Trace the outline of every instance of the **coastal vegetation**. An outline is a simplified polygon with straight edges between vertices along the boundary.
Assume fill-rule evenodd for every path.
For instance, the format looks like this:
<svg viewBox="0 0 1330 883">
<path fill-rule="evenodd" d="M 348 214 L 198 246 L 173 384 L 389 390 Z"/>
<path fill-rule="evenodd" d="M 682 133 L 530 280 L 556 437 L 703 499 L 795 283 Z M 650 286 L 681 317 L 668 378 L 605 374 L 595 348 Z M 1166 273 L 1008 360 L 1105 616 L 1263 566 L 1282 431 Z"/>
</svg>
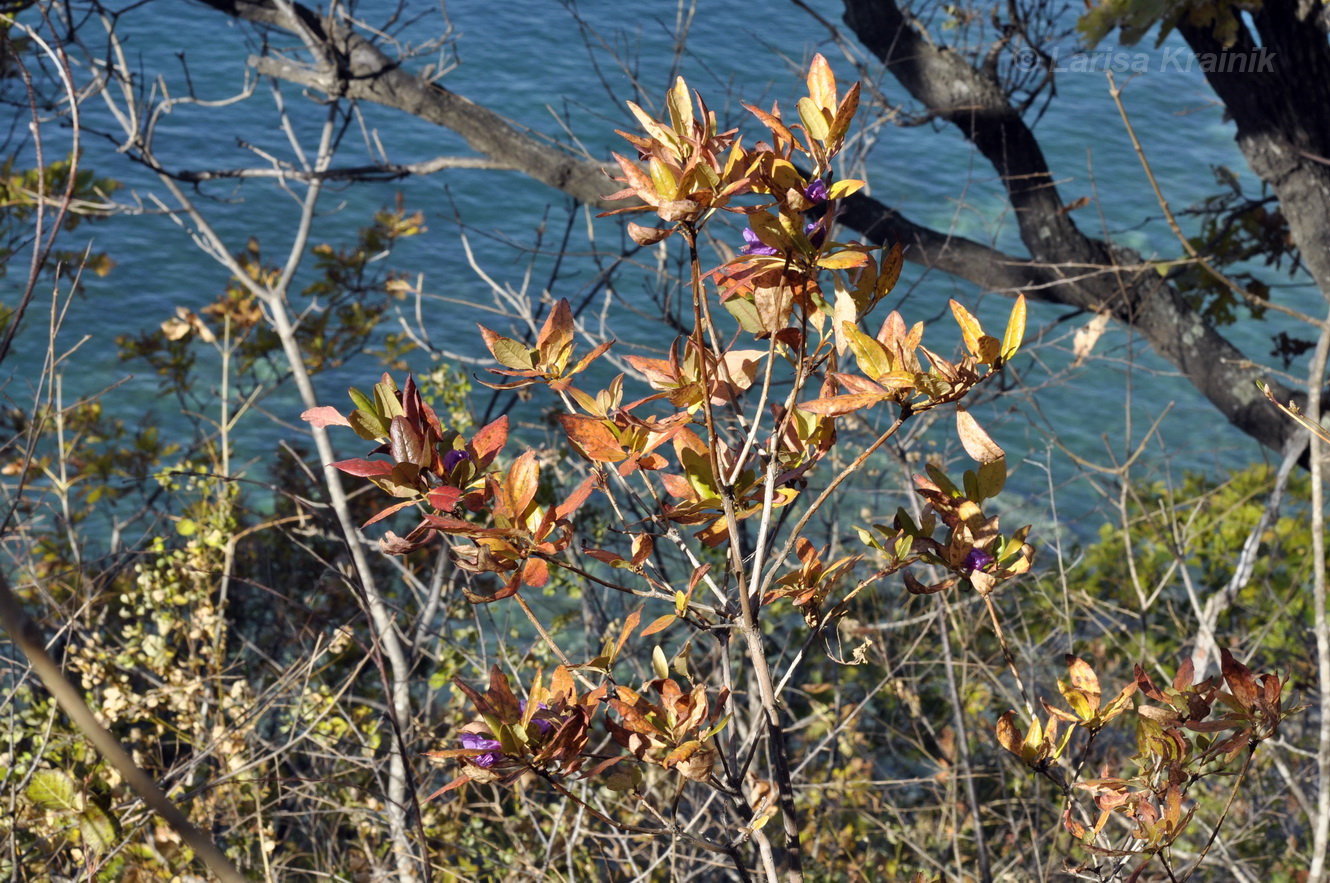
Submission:
<svg viewBox="0 0 1330 883">
<path fill-rule="evenodd" d="M 455 36 L 403 7 L 309 6 L 287 0 L 209 0 L 187 7 L 32 2 L 5 7 L 4 95 L 15 120 L 0 181 L 4 267 L 0 642 L 0 877 L 24 881 L 189 879 L 1026 880 L 1325 880 L 1330 834 L 1330 659 L 1320 418 L 1330 327 L 1281 286 L 1330 293 L 1330 42 L 1322 4 L 1098 2 L 1072 14 L 1040 0 L 993 9 L 843 0 L 844 31 L 798 1 L 781 13 L 850 59 L 807 51 L 788 101 L 701 89 L 682 53 L 678 72 L 631 71 L 642 84 L 604 127 L 621 140 L 603 155 L 523 129 L 447 88 Z M 1260 192 L 1218 169 L 1213 197 L 1174 211 L 1133 126 L 1124 78 L 1153 73 L 1145 50 L 1099 67 L 1174 240 L 1150 258 L 1082 225 L 1098 195 L 1065 200 L 1033 128 L 1067 66 L 1065 40 L 1092 49 L 1115 32 L 1129 48 L 1145 37 L 1181 39 L 1225 108 Z M 1004 414 L 1040 410 L 1069 371 L 1112 372 L 1097 345 L 1110 321 L 1125 325 L 1202 395 L 1220 425 L 1257 441 L 1269 458 L 1207 473 L 1149 472 L 1163 406 L 1099 461 L 1057 439 L 1058 427 L 1117 420 L 1066 406 L 1041 417 L 1102 502 L 1094 525 L 1060 523 L 1053 466 L 1013 447 Z M 865 143 L 893 119 L 961 135 L 996 174 L 1016 237 L 1002 248 L 907 220 L 867 166 Z M 178 279 L 178 306 L 115 341 L 126 371 L 153 378 L 153 396 L 130 399 L 116 377 L 91 386 L 80 366 L 121 263 L 141 257 L 99 246 L 96 230 L 166 216 L 180 239 L 157 250 L 199 249 L 227 279 L 210 292 Z M 347 231 L 328 222 L 328 202 L 444 171 L 527 176 L 570 204 L 536 218 L 517 274 L 484 264 L 458 198 L 451 215 L 394 191 Z M 241 91 L 228 99 L 188 75 L 184 92 L 134 61 L 137 14 L 241 24 L 254 39 Z M 250 114 L 260 87 L 271 91 L 270 144 L 237 132 L 247 165 L 204 168 L 173 143 L 172 114 Z M 467 152 L 395 162 L 365 115 L 371 103 L 456 132 Z M 488 302 L 424 271 L 422 244 L 454 254 Z M 292 219 L 280 239 L 247 226 L 280 204 Z M 974 284 L 964 290 L 907 275 L 912 263 Z M 1255 337 L 1274 347 L 1263 363 L 1232 342 Z M 603 29 L 568 5 L 589 47 Z M 495 178 L 473 186 L 510 212 Z"/>
</svg>

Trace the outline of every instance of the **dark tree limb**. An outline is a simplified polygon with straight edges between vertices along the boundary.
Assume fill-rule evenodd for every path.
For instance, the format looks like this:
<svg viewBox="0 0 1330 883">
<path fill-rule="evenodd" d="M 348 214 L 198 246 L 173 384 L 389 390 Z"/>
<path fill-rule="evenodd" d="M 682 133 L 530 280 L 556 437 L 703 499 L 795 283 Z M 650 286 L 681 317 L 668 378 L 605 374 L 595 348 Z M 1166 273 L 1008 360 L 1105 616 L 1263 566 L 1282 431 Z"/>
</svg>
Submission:
<svg viewBox="0 0 1330 883">
<path fill-rule="evenodd" d="M 927 112 L 954 124 L 999 173 L 1015 213 L 1021 237 L 1035 265 L 1049 268 L 1052 276 L 1068 279 L 1067 284 L 1048 287 L 1046 299 L 1096 312 L 1108 311 L 1113 317 L 1133 327 L 1159 354 L 1175 366 L 1232 424 L 1273 450 L 1280 450 L 1297 428 L 1279 416 L 1255 387 L 1256 380 L 1275 381 L 1189 306 L 1176 290 L 1145 264 L 1137 253 L 1088 236 L 1080 230 L 1061 199 L 1038 141 L 993 74 L 975 67 L 960 53 L 935 44 L 914 28 L 894 0 L 845 0 L 845 22 Z M 1089 276 L 1071 268 L 1102 267 L 1113 271 Z M 1283 401 L 1294 394 L 1282 386 L 1275 394 Z"/>
<path fill-rule="evenodd" d="M 1330 301 L 1330 167 L 1321 160 L 1330 153 L 1330 41 L 1326 34 L 1320 4 L 1295 3 L 1288 0 L 1267 0 L 1252 18 L 1261 41 L 1241 22 L 1235 44 L 1225 49 L 1209 29 L 1182 21 L 1178 30 L 1196 54 L 1215 53 L 1219 58 L 1244 56 L 1255 63 L 1241 73 L 1230 64 L 1216 65 L 1206 76 L 1237 128 L 1236 141 L 1253 172 L 1275 192 L 1293 240 L 1298 246 L 1303 264 L 1326 299 Z"/>
</svg>

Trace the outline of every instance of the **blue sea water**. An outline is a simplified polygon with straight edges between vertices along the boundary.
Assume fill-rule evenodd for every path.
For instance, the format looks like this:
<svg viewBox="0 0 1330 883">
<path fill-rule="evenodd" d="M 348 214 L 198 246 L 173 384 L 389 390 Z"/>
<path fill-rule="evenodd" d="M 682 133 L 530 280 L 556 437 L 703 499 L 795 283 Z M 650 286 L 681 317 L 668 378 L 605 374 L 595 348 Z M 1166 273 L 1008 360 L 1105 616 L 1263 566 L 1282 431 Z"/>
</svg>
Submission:
<svg viewBox="0 0 1330 883">
<path fill-rule="evenodd" d="M 566 142 L 570 131 L 593 156 L 604 157 L 620 143 L 612 130 L 631 123 L 622 105 L 639 84 L 656 100 L 679 72 L 727 119 L 741 120 L 738 100 L 788 105 L 812 52 L 825 52 L 844 83 L 857 75 L 826 30 L 793 4 L 693 3 L 515 0 L 501 6 L 469 0 L 445 5 L 451 36 L 444 46 L 412 63 L 451 67 L 441 85 L 536 131 Z M 1264 456 L 1141 343 L 1121 329 L 1108 329 L 1085 365 L 1071 369 L 1070 337 L 1091 318 L 1035 306 L 1027 339 L 1033 353 L 1016 366 L 1033 392 L 990 411 L 1011 459 L 1051 465 L 1062 512 L 1082 536 L 1094 531 L 1098 492 L 1063 451 L 1107 464 L 1106 443 L 1120 460 L 1164 409 L 1169 409 L 1142 469 L 1232 467 Z M 115 150 L 116 122 L 96 99 L 85 105 L 84 163 L 127 186 L 118 196 L 145 209 L 84 227 L 64 245 L 80 248 L 85 232 L 118 263 L 108 277 L 86 279 L 86 297 L 72 305 L 63 344 L 88 337 L 66 370 L 66 399 L 126 381 L 105 395 L 105 408 L 128 416 L 156 412 L 166 433 L 186 430 L 171 401 L 158 399 L 158 381 L 117 360 L 114 339 L 154 327 L 181 305 L 198 311 L 222 292 L 228 273 L 194 244 L 192 220 L 156 211 L 154 197 L 175 206 L 156 176 Z M 490 292 L 463 259 L 454 218 L 463 219 L 481 267 L 500 285 L 522 286 L 539 218 L 558 233 L 568 212 L 568 200 L 511 171 L 452 170 L 402 182 L 330 187 L 321 205 L 313 242 L 348 243 L 372 211 L 397 199 L 425 213 L 430 232 L 403 244 L 392 264 L 424 276 L 426 290 L 461 301 L 490 303 Z M 1179 254 L 1109 95 L 1105 55 L 1077 65 L 1067 42 L 1053 100 L 1036 125 L 1065 199 L 1092 198 L 1075 216 L 1082 225 L 1156 258 Z M 921 222 L 1022 254 L 993 172 L 954 130 L 928 123 L 877 128 L 860 143 L 862 167 L 874 195 Z M 1225 165 L 1256 192 L 1221 111 L 1196 64 L 1182 65 L 1176 40 L 1157 50 L 1131 46 L 1128 61 L 1146 70 L 1115 72 L 1150 163 L 1175 211 L 1218 191 L 1209 167 Z M 257 33 L 199 5 L 152 3 L 125 9 L 118 26 L 141 89 L 220 100 L 246 88 L 246 56 L 260 47 Z M 280 125 L 272 84 L 260 80 L 250 98 L 225 107 L 180 104 L 159 121 L 154 134 L 161 161 L 177 170 L 263 166 L 260 152 L 293 162 L 297 154 Z M 281 255 L 291 240 L 299 205 L 269 180 L 204 185 L 195 195 L 200 209 L 233 254 L 256 236 L 267 255 Z M 456 135 L 395 111 L 367 105 L 346 132 L 337 165 L 361 165 L 382 150 L 399 164 L 471 153 Z M 911 267 L 901 282 L 899 305 L 909 320 L 943 317 L 934 333 L 947 340 L 946 298 L 957 296 L 989 322 L 1002 323 L 1011 300 Z M 246 457 L 262 457 L 299 430 L 295 397 L 283 394 L 264 404 L 274 419 L 245 423 L 239 442 Z M 454 305 L 436 304 L 426 322 L 434 341 L 447 349 L 478 356 L 472 322 L 494 318 Z M 319 97 L 283 83 L 277 89 L 302 149 L 312 152 L 326 111 Z M 445 30 L 440 4 L 408 4 L 389 33 L 404 44 L 420 46 Z M 1013 478 L 1014 507 L 1030 521 L 1048 510 L 1048 481 L 1040 466 L 1026 465 Z M 368 385 L 374 367 L 352 365 L 316 378 L 324 401 L 341 406 L 350 381 Z M 575 258 L 563 264 L 553 294 L 572 297 L 595 279 L 596 267 Z M 6 375 L 20 379 L 36 371 L 46 346 L 43 334 L 27 334 Z M 662 343 L 658 327 L 621 309 L 612 317 L 621 339 Z M 1233 329 L 1254 359 L 1263 359 L 1277 323 Z M 909 104 L 900 88 L 870 57 L 858 59 L 887 100 Z M 355 7 L 358 19 L 378 24 L 399 4 L 375 1 Z M 839 3 L 817 0 L 808 4 L 829 23 L 839 24 Z M 618 242 L 618 221 L 593 221 L 600 242 Z M 545 254 L 533 260 L 535 289 L 545 284 L 553 258 Z M 586 250 L 585 218 L 574 222 L 573 253 Z M 18 273 L 5 280 L 11 297 Z"/>
</svg>

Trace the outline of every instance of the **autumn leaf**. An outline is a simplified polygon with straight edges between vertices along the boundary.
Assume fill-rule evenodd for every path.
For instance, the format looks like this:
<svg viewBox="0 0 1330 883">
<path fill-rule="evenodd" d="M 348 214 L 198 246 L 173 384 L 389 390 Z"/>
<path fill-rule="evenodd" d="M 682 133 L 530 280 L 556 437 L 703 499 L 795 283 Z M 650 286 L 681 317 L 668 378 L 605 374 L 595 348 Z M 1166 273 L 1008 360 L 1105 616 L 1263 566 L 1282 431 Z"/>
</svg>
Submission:
<svg viewBox="0 0 1330 883">
<path fill-rule="evenodd" d="M 319 406 L 305 411 L 300 415 L 301 419 L 315 427 L 322 428 L 329 426 L 342 426 L 351 427 L 351 423 L 336 409 L 331 406 Z"/>
</svg>

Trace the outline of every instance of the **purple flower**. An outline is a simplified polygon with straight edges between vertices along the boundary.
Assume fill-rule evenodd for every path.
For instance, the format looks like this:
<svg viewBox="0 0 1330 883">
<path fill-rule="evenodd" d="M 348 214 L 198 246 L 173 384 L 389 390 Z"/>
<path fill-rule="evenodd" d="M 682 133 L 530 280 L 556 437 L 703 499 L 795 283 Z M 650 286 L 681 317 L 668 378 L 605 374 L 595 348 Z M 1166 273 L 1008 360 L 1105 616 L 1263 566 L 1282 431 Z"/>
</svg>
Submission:
<svg viewBox="0 0 1330 883">
<path fill-rule="evenodd" d="M 779 250 L 773 247 L 764 244 L 757 235 L 751 228 L 745 228 L 742 232 L 743 237 L 747 244 L 740 250 L 739 254 L 750 255 L 762 255 L 773 256 L 779 254 Z"/>
<path fill-rule="evenodd" d="M 543 735 L 547 735 L 554 730 L 554 723 L 550 721 L 535 717 L 533 717 L 531 723 L 537 726 Z M 519 709 L 524 715 L 526 708 L 527 702 L 524 700 L 519 701 Z M 538 704 L 538 709 L 548 709 L 548 706 L 542 702 Z"/>
<path fill-rule="evenodd" d="M 471 459 L 471 455 L 465 450 L 454 449 L 447 452 L 443 458 L 443 467 L 445 471 L 450 472 L 455 469 L 457 465 L 463 461 Z"/>
<path fill-rule="evenodd" d="M 809 200 L 814 203 L 821 203 L 827 200 L 829 193 L 827 185 L 820 177 L 812 181 L 804 188 L 803 195 Z"/>
<path fill-rule="evenodd" d="M 805 228 L 805 232 L 814 248 L 821 248 L 826 239 L 826 229 L 822 221 L 808 223 Z"/>
<path fill-rule="evenodd" d="M 475 750 L 483 750 L 487 753 L 471 756 L 470 761 L 480 767 L 488 768 L 501 759 L 502 755 L 502 747 L 499 741 L 476 733 L 462 732 L 461 737 L 463 748 Z"/>
<path fill-rule="evenodd" d="M 995 561 L 995 557 L 991 554 L 979 548 L 973 548 L 967 555 L 962 565 L 962 569 L 968 574 L 978 570 L 982 570 Z"/>
</svg>

